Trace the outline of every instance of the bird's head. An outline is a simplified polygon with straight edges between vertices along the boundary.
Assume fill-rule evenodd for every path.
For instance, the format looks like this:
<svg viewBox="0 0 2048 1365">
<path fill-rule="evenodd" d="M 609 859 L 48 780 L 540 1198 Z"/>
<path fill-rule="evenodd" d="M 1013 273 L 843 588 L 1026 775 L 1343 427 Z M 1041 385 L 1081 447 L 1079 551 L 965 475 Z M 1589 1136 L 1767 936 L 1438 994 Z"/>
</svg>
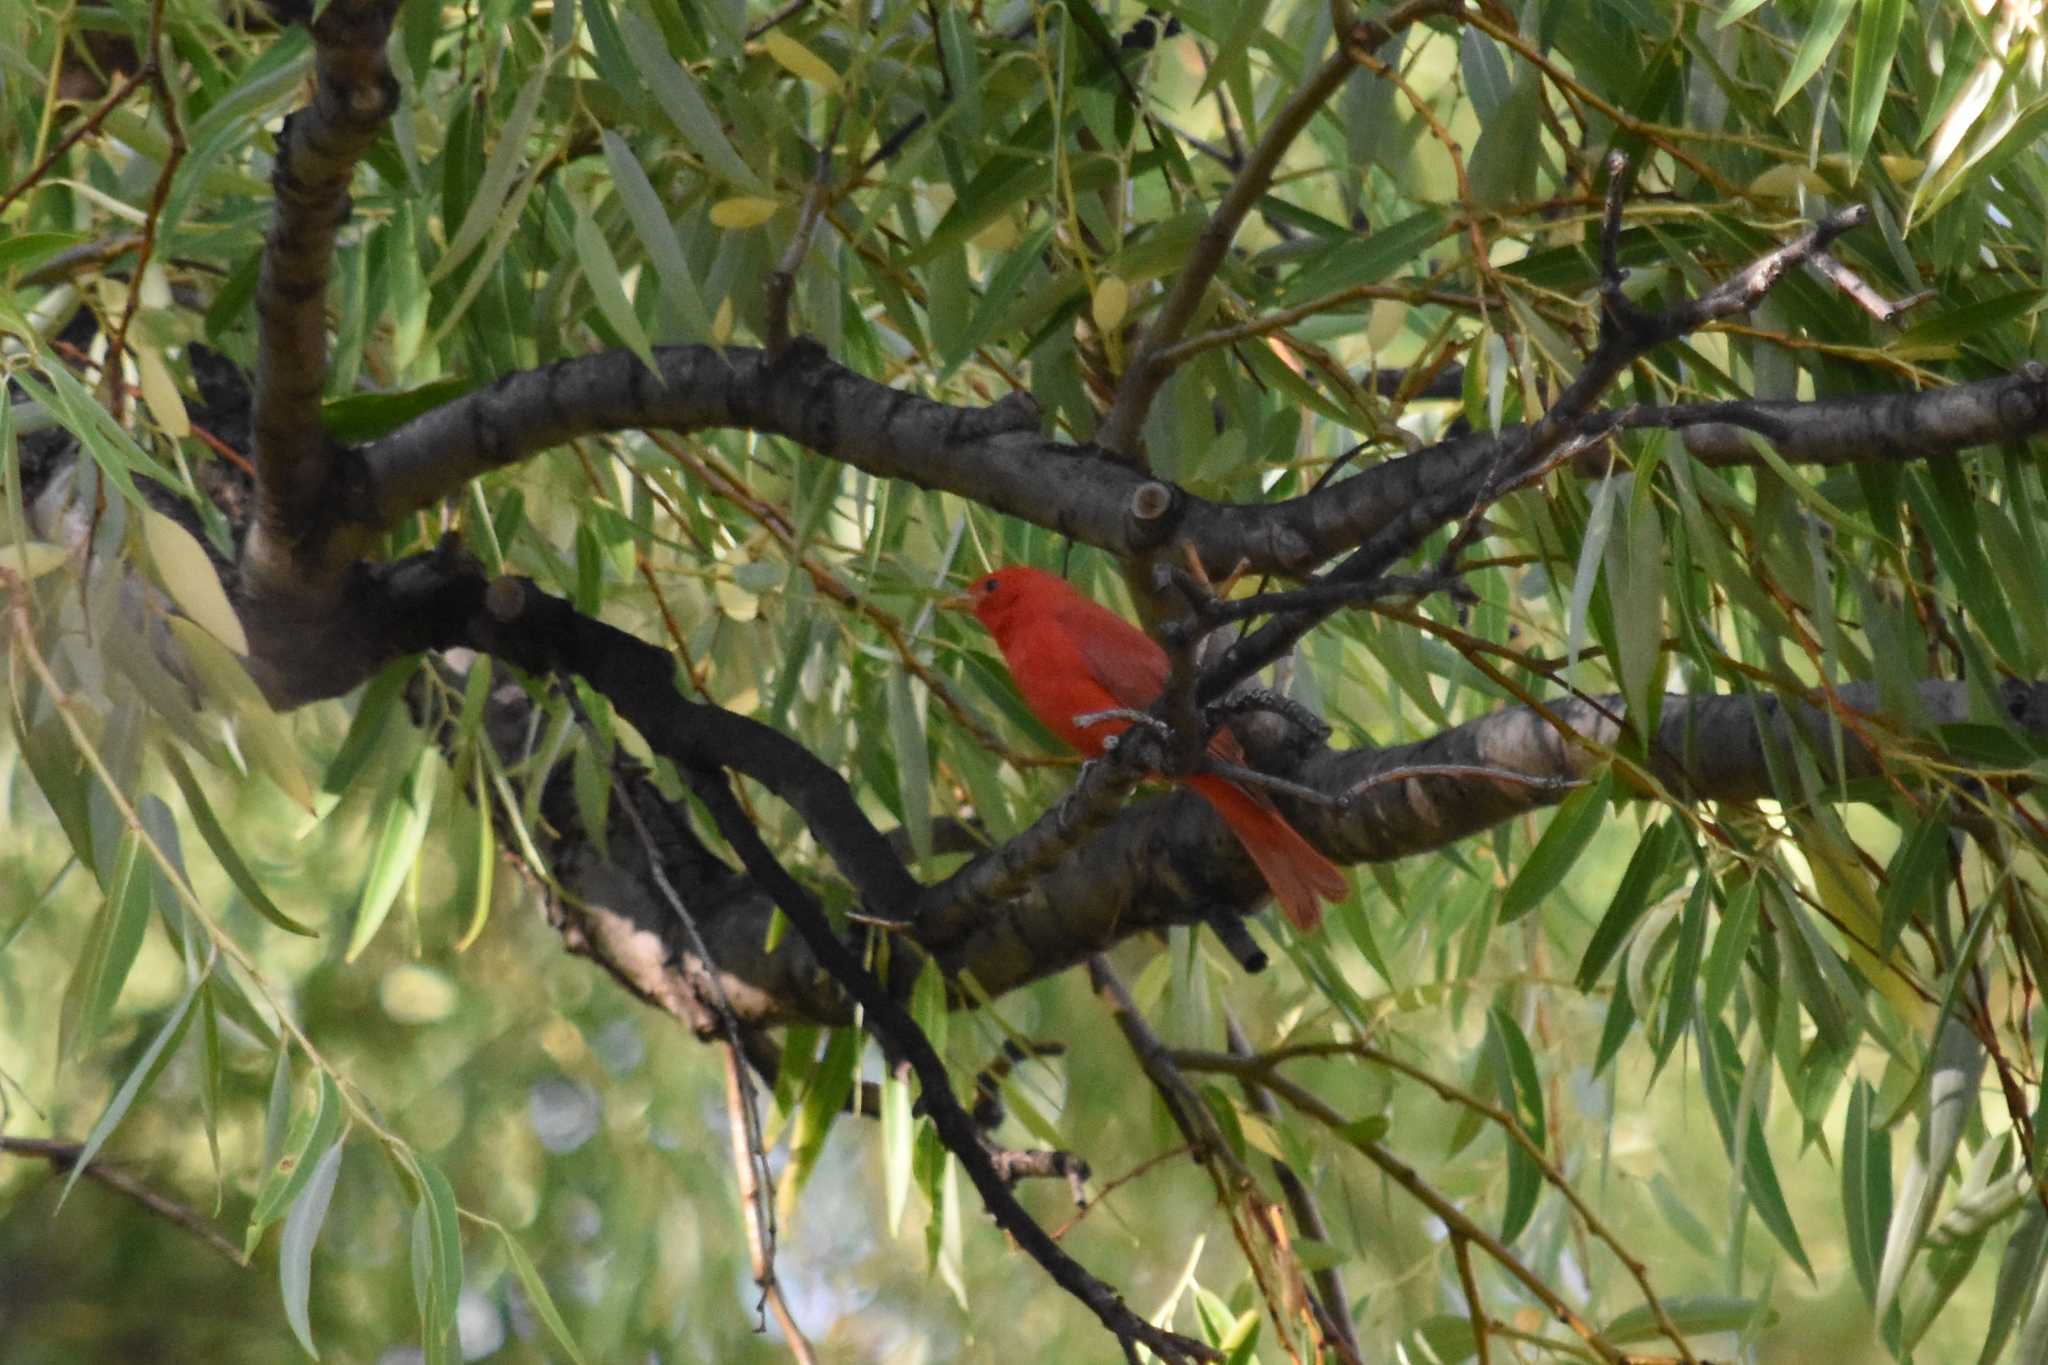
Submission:
<svg viewBox="0 0 2048 1365">
<path fill-rule="evenodd" d="M 1002 624 L 1015 618 L 1020 611 L 1028 610 L 1031 602 L 1044 599 L 1065 586 L 1062 581 L 1040 570 L 1023 566 L 1010 566 L 993 571 L 976 578 L 965 593 L 945 599 L 940 605 L 944 608 L 972 612 L 991 633 L 999 634 Z"/>
</svg>

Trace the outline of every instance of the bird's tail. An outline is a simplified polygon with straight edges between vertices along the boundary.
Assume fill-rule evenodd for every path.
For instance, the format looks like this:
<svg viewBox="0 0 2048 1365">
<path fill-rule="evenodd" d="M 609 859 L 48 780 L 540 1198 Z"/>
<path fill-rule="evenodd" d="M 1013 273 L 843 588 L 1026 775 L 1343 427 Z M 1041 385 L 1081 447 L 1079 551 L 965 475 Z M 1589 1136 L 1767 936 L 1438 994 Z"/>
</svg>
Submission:
<svg viewBox="0 0 2048 1365">
<path fill-rule="evenodd" d="M 1305 932 L 1314 930 L 1321 920 L 1320 900 L 1341 901 L 1349 892 L 1349 885 L 1342 871 L 1305 840 L 1268 801 L 1230 781 L 1212 775 L 1192 779 L 1189 783 L 1211 803 L 1236 835 L 1262 873 L 1276 901 L 1296 928 Z"/>
</svg>

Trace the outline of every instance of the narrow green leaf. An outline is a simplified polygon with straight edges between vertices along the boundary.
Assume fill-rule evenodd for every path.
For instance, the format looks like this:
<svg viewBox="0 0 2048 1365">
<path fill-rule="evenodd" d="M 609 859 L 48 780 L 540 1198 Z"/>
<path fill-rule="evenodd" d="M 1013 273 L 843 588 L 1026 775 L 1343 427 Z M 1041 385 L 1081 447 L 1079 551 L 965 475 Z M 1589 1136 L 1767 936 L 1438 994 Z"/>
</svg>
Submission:
<svg viewBox="0 0 2048 1365">
<path fill-rule="evenodd" d="M 123 834 L 105 898 L 67 989 L 60 1018 L 59 1057 L 71 1058 L 89 1048 L 103 1030 L 139 953 L 153 900 L 153 884 L 143 859 L 140 839 L 131 831 Z"/>
<path fill-rule="evenodd" d="M 544 91 L 547 72 L 545 68 L 535 70 L 520 91 L 502 127 L 459 226 L 424 283 L 430 287 L 446 277 L 469 256 L 499 222 L 527 151 L 527 141 Z"/>
<path fill-rule="evenodd" d="M 629 7 L 616 16 L 628 52 L 653 95 L 684 140 L 718 176 L 754 194 L 766 195 L 769 189 L 734 148 L 687 66 L 673 58 L 660 32 Z"/>
<path fill-rule="evenodd" d="M 1729 1158 L 1740 1174 L 1742 1195 L 1770 1233 L 1811 1280 L 1815 1276 L 1785 1201 L 1758 1113 L 1751 1109 L 1746 1128 L 1738 1140 L 1736 1128 L 1743 1069 L 1734 1038 L 1720 1021 L 1694 1015 L 1702 1050 L 1701 1074 L 1707 1099 Z"/>
<path fill-rule="evenodd" d="M 1540 1149 L 1545 1141 L 1546 1124 L 1541 1082 L 1528 1041 L 1508 1011 L 1496 1006 L 1489 1013 L 1489 1041 L 1500 1051 L 1499 1090 L 1517 1122 Z M 1545 1181 L 1541 1168 L 1521 1144 L 1508 1137 L 1507 1142 L 1508 1184 L 1500 1236 L 1503 1243 L 1512 1243 L 1527 1226 Z"/>
<path fill-rule="evenodd" d="M 1889 958 L 1906 924 L 1920 914 L 1932 923 L 1935 907 L 1932 902 L 1943 893 L 1949 868 L 1950 826 L 1937 812 L 1916 822 L 1910 833 L 1902 840 L 1886 871 L 1886 885 L 1882 902 L 1879 956 Z"/>
<path fill-rule="evenodd" d="M 434 798 L 435 772 L 434 749 L 422 743 L 399 791 L 387 807 L 385 823 L 371 857 L 370 865 L 344 960 L 354 962 L 382 924 L 419 853 L 429 822 Z"/>
<path fill-rule="evenodd" d="M 668 211 L 626 141 L 608 128 L 600 136 L 612 183 L 653 268 L 665 303 L 681 325 L 682 334 L 664 340 L 709 343 L 713 332 L 713 319 L 704 304 Z"/>
<path fill-rule="evenodd" d="M 391 432 L 408 421 L 465 394 L 475 387 L 475 380 L 458 375 L 403 389 L 349 394 L 323 403 L 321 413 L 322 426 L 338 441 L 351 445 L 363 443 Z"/>
<path fill-rule="evenodd" d="M 903 1075 L 893 1072 L 882 1080 L 881 1139 L 884 1165 L 886 1226 L 891 1238 L 899 1235 L 911 1183 L 912 1161 L 915 1133 L 911 1110 L 910 1086 Z"/>
<path fill-rule="evenodd" d="M 460 1361 L 459 1351 L 453 1351 L 463 1271 L 458 1210 L 452 1189 L 444 1174 L 430 1161 L 420 1160 L 417 1167 L 422 1185 L 421 1208 L 425 1211 L 428 1227 L 429 1276 L 428 1313 L 423 1323 L 424 1338 L 429 1344 L 442 1343 L 444 1358 Z"/>
<path fill-rule="evenodd" d="M 1726 901 L 1703 972 L 1699 1008 L 1709 1018 L 1718 1017 L 1732 994 L 1743 961 L 1747 953 L 1757 920 L 1761 894 L 1758 883 L 1753 878 L 1744 881 Z"/>
<path fill-rule="evenodd" d="M 887 689 L 889 736 L 899 779 L 903 820 L 918 858 L 929 858 L 932 846 L 931 795 L 929 751 L 924 728 L 923 685 L 911 677 L 907 669 L 898 666 L 890 672 Z"/>
<path fill-rule="evenodd" d="M 1287 308 L 1338 291 L 1384 280 L 1391 272 L 1417 257 L 1441 235 L 1447 223 L 1443 212 L 1428 208 L 1359 239 L 1350 239 L 1337 243 L 1314 256 L 1288 279 L 1275 303 Z"/>
<path fill-rule="evenodd" d="M 1858 0 L 1820 0 L 1818 12 L 1808 21 L 1804 36 L 1774 100 L 1772 113 L 1779 112 L 1816 72 L 1832 52 L 1849 18 L 1857 9 Z"/>
<path fill-rule="evenodd" d="M 396 661 L 378 673 L 363 690 L 343 741 L 322 777 L 321 790 L 336 797 L 346 793 L 376 748 L 393 708 L 419 667 L 417 659 L 407 658 Z"/>
<path fill-rule="evenodd" d="M 344 1104 L 331 1076 L 322 1071 L 318 1076 L 317 1100 L 298 1114 L 253 1205 L 244 1245 L 244 1257 L 252 1254 L 265 1229 L 296 1196 L 310 1176 L 309 1153 L 323 1151 L 342 1131 Z"/>
<path fill-rule="evenodd" d="M 1849 157 L 1852 180 L 1859 171 L 1886 96 L 1888 82 L 1906 10 L 1905 0 L 1863 0 L 1857 22 L 1852 55 L 1848 116 L 1845 121 L 1844 147 Z"/>
<path fill-rule="evenodd" d="M 310 1176 L 286 1216 L 280 1242 L 279 1267 L 281 1289 L 287 1321 L 304 1350 L 317 1361 L 319 1354 L 314 1344 L 308 1312 L 311 1277 L 311 1256 L 326 1217 L 340 1167 L 345 1142 L 338 1137 L 313 1164 Z"/>
<path fill-rule="evenodd" d="M 1762 1301 L 1737 1297 L 1695 1296 L 1660 1299 L 1665 1313 L 1682 1334 L 1690 1336 L 1739 1331 L 1753 1324 L 1768 1326 L 1778 1320 L 1776 1312 L 1766 1308 Z M 1603 1338 L 1618 1346 L 1662 1337 L 1662 1328 L 1656 1315 L 1646 1304 L 1620 1313 L 1602 1330 Z"/>
<path fill-rule="evenodd" d="M 492 809 L 488 781 L 483 764 L 476 761 L 471 787 L 471 812 L 474 818 L 467 883 L 469 894 L 470 908 L 465 927 L 454 946 L 456 951 L 464 951 L 476 941 L 486 924 L 493 901 L 498 844 L 490 813 Z"/>
<path fill-rule="evenodd" d="M 233 884 L 257 913 L 277 927 L 291 933 L 318 938 L 318 932 L 287 915 L 270 898 L 247 865 L 226 829 L 221 824 L 182 754 L 173 746 L 166 744 L 162 750 L 166 767 L 181 791 L 194 824 Z"/>
<path fill-rule="evenodd" d="M 546 1285 L 533 1262 L 509 1230 L 500 1226 L 499 1230 L 510 1263 L 524 1290 L 527 1302 L 546 1326 L 564 1352 L 575 1365 L 584 1365 L 584 1359 Z"/>
<path fill-rule="evenodd" d="M 1868 1084 L 1859 1077 L 1855 1082 L 1843 1122 L 1841 1146 L 1841 1184 L 1852 1268 L 1867 1301 L 1875 1302 L 1878 1270 L 1885 1230 L 1891 1218 L 1891 1134 L 1872 1120 L 1873 1094 Z"/>
<path fill-rule="evenodd" d="M 195 981 L 187 990 L 123 1081 L 87 1136 L 64 1184 L 58 1202 L 60 1209 L 82 1173 L 91 1163 L 134 1103 L 154 1081 L 189 1021 L 193 1002 L 200 983 Z"/>
<path fill-rule="evenodd" d="M 1697 879 L 1680 915 L 1678 933 L 1666 985 L 1666 1011 L 1657 1042 L 1656 1071 L 1661 1070 L 1696 1006 L 1698 995 L 1700 962 L 1704 947 L 1713 882 L 1703 873 Z"/>
<path fill-rule="evenodd" d="M 1993 1302 L 1985 1320 L 1989 1325 L 1977 1365 L 1993 1365 L 2013 1331 L 2030 1296 L 2035 1307 L 2028 1317 L 2029 1323 L 2042 1315 L 2042 1301 L 2048 1297 L 2043 1275 L 2044 1251 L 2048 1251 L 2048 1217 L 2038 1200 L 2029 1200 L 2020 1216 L 2020 1224 L 2008 1241 L 1997 1275 Z M 2033 1362 L 2043 1358 L 2038 1343 L 2030 1355 L 2022 1337 L 2023 1345 L 2015 1353 L 2016 1361 Z"/>
<path fill-rule="evenodd" d="M 1897 1192 L 1885 1240 L 1876 1293 L 1876 1311 L 1883 1317 L 1896 1299 L 1910 1263 L 1919 1250 L 1934 1209 L 1939 1202 L 1964 1131 L 1978 1107 L 1977 1090 L 1987 1058 L 1982 1043 L 1966 1025 L 1949 1012 L 1946 999 L 1929 1066 L 1929 1093 L 1918 1139 Z"/>
<path fill-rule="evenodd" d="M 863 1037 L 858 1029 L 841 1027 L 832 1031 L 799 1107 L 790 1140 L 790 1160 L 778 1190 L 778 1209 L 787 1217 L 816 1164 L 830 1130 L 854 1090 Z"/>
<path fill-rule="evenodd" d="M 1603 821 L 1606 804 L 1611 787 L 1611 777 L 1605 774 L 1596 782 L 1577 790 L 1558 807 L 1546 829 L 1501 898 L 1499 923 L 1511 923 L 1539 905 L 1565 877 Z"/>
<path fill-rule="evenodd" d="M 1652 890 L 1667 880 L 1676 862 L 1680 833 L 1674 820 L 1667 820 L 1649 829 L 1639 841 L 1608 908 L 1589 940 L 1575 979 L 1581 990 L 1591 990 L 1650 904 Z"/>
<path fill-rule="evenodd" d="M 589 215 L 579 209 L 572 236 L 577 257 L 601 315 L 652 374 L 659 378 L 660 373 L 647 336 L 625 292 L 617 261 L 603 235 Z"/>
</svg>

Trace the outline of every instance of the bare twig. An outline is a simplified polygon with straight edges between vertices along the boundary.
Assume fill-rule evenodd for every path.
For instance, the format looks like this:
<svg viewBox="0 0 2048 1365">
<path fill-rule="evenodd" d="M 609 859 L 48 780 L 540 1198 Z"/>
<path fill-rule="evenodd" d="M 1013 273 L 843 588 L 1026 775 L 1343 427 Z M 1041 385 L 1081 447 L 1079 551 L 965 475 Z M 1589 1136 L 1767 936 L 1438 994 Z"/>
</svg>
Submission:
<svg viewBox="0 0 2048 1365">
<path fill-rule="evenodd" d="M 800 211 L 798 224 L 783 255 L 766 282 L 764 336 L 765 347 L 772 356 L 786 348 L 791 336 L 789 314 L 795 276 L 809 250 L 819 222 L 824 217 L 832 196 L 831 179 L 832 153 L 844 115 L 843 103 L 820 141 L 814 174 Z"/>
<path fill-rule="evenodd" d="M 1480 1247 L 1560 1321 L 1564 1323 L 1609 1365 L 1629 1365 L 1629 1359 L 1505 1244 L 1463 1212 L 1455 1202 L 1424 1180 L 1414 1168 L 1379 1142 L 1359 1137 L 1350 1121 L 1313 1092 L 1257 1064 L 1257 1059 L 1242 1059 L 1215 1053 L 1198 1054 L 1179 1049 L 1173 1054 L 1177 1060 L 1201 1062 L 1202 1069 L 1223 1071 L 1248 1078 L 1303 1114 L 1344 1137 L 1345 1141 L 1442 1221 L 1453 1238 L 1463 1238 Z"/>
<path fill-rule="evenodd" d="M 136 1178 L 100 1159 L 85 1167 L 82 1174 L 135 1201 L 151 1213 L 191 1233 L 240 1268 L 248 1265 L 240 1250 L 201 1215 L 185 1205 L 153 1191 Z M 83 1149 L 82 1144 L 58 1139 L 41 1139 L 0 1135 L 0 1153 L 43 1160 L 59 1171 L 68 1171 L 75 1165 Z"/>
<path fill-rule="evenodd" d="M 1172 1060 L 1172 1052 L 1144 1018 L 1124 981 L 1105 957 L 1097 955 L 1088 960 L 1090 984 L 1105 1004 L 1148 1080 L 1210 1179 L 1270 1316 L 1290 1358 L 1298 1359 L 1288 1324 L 1287 1296 L 1271 1279 L 1276 1268 L 1298 1284 L 1301 1273 L 1290 1252 L 1275 1234 L 1274 1212 L 1247 1168 L 1240 1162 L 1218 1127 L 1214 1114 Z M 1261 1239 L 1283 1259 L 1276 1267 L 1258 1252 Z"/>
<path fill-rule="evenodd" d="M 38 184 L 55 164 L 78 142 L 98 129 L 108 115 L 142 85 L 151 79 L 151 67 L 155 55 L 153 51 L 150 58 L 134 73 L 127 77 L 107 95 L 93 112 L 75 126 L 25 175 L 0 198 L 0 212 L 4 212 L 15 200 Z"/>
<path fill-rule="evenodd" d="M 156 246 L 161 217 L 175 173 L 189 149 L 173 90 L 165 77 L 160 56 L 165 0 L 153 0 L 146 43 L 149 54 L 142 66 L 162 108 L 169 148 L 153 187 L 137 249 L 137 256 L 123 308 L 108 337 L 106 378 L 109 410 L 118 423 L 123 418 L 125 390 L 120 378 L 127 336 L 141 298 L 145 275 Z"/>
<path fill-rule="evenodd" d="M 763 1303 L 773 1312 L 797 1365 L 816 1365 L 816 1354 L 789 1308 L 774 1269 L 773 1198 L 767 1193 L 765 1156 L 760 1145 L 758 1119 L 748 1068 L 739 1049 L 729 1044 L 722 1049 L 732 1154 L 748 1241 L 751 1273 L 761 1291 Z"/>
<path fill-rule="evenodd" d="M 1584 779 L 1525 773 L 1503 768 L 1472 764 L 1408 764 L 1377 772 L 1347 788 L 1337 800 L 1347 805 L 1359 796 L 1379 786 L 1424 777 L 1469 777 L 1509 783 L 1546 791 L 1572 790 L 1588 785 Z"/>
<path fill-rule="evenodd" d="M 789 0 L 784 5 L 747 30 L 744 35 L 744 40 L 750 43 L 756 41 L 770 31 L 808 8 L 813 0 Z"/>
<path fill-rule="evenodd" d="M 1476 1277 L 1472 1267 L 1468 1242 L 1461 1236 L 1451 1238 L 1454 1259 L 1468 1306 L 1468 1312 L 1474 1337 L 1475 1357 L 1479 1365 L 1491 1365 L 1490 1329 L 1491 1323 L 1479 1294 Z"/>
<path fill-rule="evenodd" d="M 783 1326 L 793 1353 L 805 1365 L 814 1360 L 808 1343 L 783 1301 L 774 1267 L 777 1232 L 772 1192 L 774 1182 L 765 1147 L 756 1094 L 745 1063 L 746 1039 L 716 970 L 705 972 L 707 1003 L 724 1037 L 725 1070 L 734 1162 L 739 1183 L 753 1278 Z M 666 875 L 661 852 L 633 798 L 633 792 L 613 776 L 614 807 L 624 811 L 645 856 L 648 875 L 685 934 L 692 950 L 707 967 L 715 965 L 693 914 Z"/>
<path fill-rule="evenodd" d="M 1500 443 L 1476 482 L 1412 504 L 1312 586 L 1344 582 L 1369 583 L 1381 577 L 1452 515 L 1463 521 L 1447 555 L 1458 552 L 1477 535 L 1485 509 L 1501 495 L 1556 465 L 1560 451 L 1576 442 L 1603 439 L 1611 419 L 1591 417 L 1592 404 L 1640 355 L 1718 320 L 1751 310 L 1786 273 L 1868 218 L 1868 208 L 1858 204 L 1819 221 L 1793 241 L 1772 250 L 1698 296 L 1654 315 L 1640 310 L 1625 296 L 1619 254 L 1626 162 L 1617 154 L 1609 159 L 1609 182 L 1602 236 L 1601 312 L 1598 342 L 1579 372 L 1537 421 Z M 1201 698 L 1212 700 L 1287 652 L 1334 607 L 1308 606 L 1281 615 L 1237 642 L 1203 675 Z M 1462 498 L 1454 512 L 1449 501 Z"/>
</svg>

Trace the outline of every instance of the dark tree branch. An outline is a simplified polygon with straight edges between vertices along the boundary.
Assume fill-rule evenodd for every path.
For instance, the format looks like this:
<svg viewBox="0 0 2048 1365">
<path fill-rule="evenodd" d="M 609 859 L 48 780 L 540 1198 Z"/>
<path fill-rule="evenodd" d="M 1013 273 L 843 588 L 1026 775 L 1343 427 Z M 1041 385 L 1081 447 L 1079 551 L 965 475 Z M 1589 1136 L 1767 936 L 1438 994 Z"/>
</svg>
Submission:
<svg viewBox="0 0 2048 1365">
<path fill-rule="evenodd" d="M 1237 842 L 1201 798 L 1182 792 L 1094 812 L 1090 793 L 1129 781 L 1128 771 L 1098 762 L 1079 785 L 1090 831 L 1078 839 L 1058 832 L 1065 801 L 1025 834 L 928 890 L 917 886 L 883 836 L 865 823 L 837 775 L 768 727 L 681 698 L 669 656 L 520 585 L 509 621 L 485 611 L 483 584 L 432 559 L 413 563 L 382 609 L 388 619 L 421 621 L 439 635 L 412 647 L 466 641 L 539 673 L 580 673 L 661 751 L 749 774 L 796 807 L 872 908 L 955 975 L 968 971 L 992 998 L 1069 967 L 1133 935 L 1241 911 L 1259 901 L 1264 884 Z M 1255 761 L 1327 796 L 1316 804 L 1274 799 L 1301 832 L 1337 863 L 1388 861 L 1441 847 L 1558 800 L 1603 769 L 1629 718 L 1619 697 L 1593 697 L 1504 710 L 1413 744 L 1380 750 L 1301 749 L 1302 732 L 1287 718 L 1252 714 L 1239 728 Z M 659 834 L 669 874 L 694 909 L 716 967 L 698 962 L 653 894 L 635 891 L 647 875 L 619 865 L 620 849 L 573 851 L 563 878 L 579 877 L 573 921 L 594 957 L 616 950 L 635 989 L 675 1011 L 714 969 L 742 1024 L 799 1017 L 844 1023 L 847 1008 L 822 960 L 793 938 L 769 953 L 761 948 L 768 908 L 762 892 L 712 858 L 679 826 Z M 1804 744 L 1825 784 L 1881 774 L 1885 752 L 1908 751 L 1933 727 L 1972 715 L 1971 684 L 1935 681 L 1919 686 L 1912 716 L 1887 715 L 1876 684 L 1841 685 L 1826 704 L 1755 695 L 1664 698 L 1656 734 L 1642 738 L 1651 780 L 1683 801 L 1798 798 L 1775 788 L 1773 756 Z M 2048 737 L 2048 682 L 2005 686 L 2005 718 L 2026 734 Z M 1828 705 L 1850 715 L 1837 742 Z"/>
<path fill-rule="evenodd" d="M 1115 1291 L 1066 1254 L 1017 1201 L 1002 1173 L 997 1170 L 972 1118 L 954 1096 L 944 1063 L 907 1011 L 836 935 L 820 904 L 781 867 L 734 796 L 724 774 L 695 768 L 686 776 L 747 871 L 764 888 L 810 946 L 828 972 L 861 1003 L 867 1023 L 893 1055 L 904 1058 L 920 1078 L 920 1100 L 945 1146 L 962 1164 L 994 1220 L 1067 1292 L 1089 1308 L 1135 1360 L 1134 1344 L 1142 1344 L 1169 1363 L 1219 1359 L 1218 1354 L 1201 1343 L 1152 1326 L 1130 1310 Z"/>
<path fill-rule="evenodd" d="M 1618 258 L 1626 162 L 1618 155 L 1609 158 L 1609 184 L 1602 238 L 1601 323 L 1597 345 L 1577 375 L 1536 422 L 1500 440 L 1476 480 L 1407 507 L 1396 520 L 1376 530 L 1363 545 L 1316 583 L 1367 583 L 1386 575 L 1443 522 L 1462 515 L 1463 524 L 1436 571 L 1447 574 L 1458 551 L 1476 535 L 1484 509 L 1501 495 L 1544 472 L 1576 441 L 1590 441 L 1600 435 L 1592 404 L 1635 360 L 1650 350 L 1725 317 L 1753 309 L 1786 272 L 1826 248 L 1843 233 L 1868 219 L 1868 210 L 1859 204 L 1825 219 L 1788 244 L 1771 251 L 1698 296 L 1654 315 L 1637 309 L 1622 291 L 1625 275 Z M 1312 605 L 1284 613 L 1233 645 L 1203 676 L 1200 698 L 1212 701 L 1285 654 L 1335 608 Z"/>
<path fill-rule="evenodd" d="M 259 329 L 253 437 L 261 498 L 257 522 L 245 552 L 245 571 L 280 590 L 299 584 L 301 545 L 330 524 L 329 485 L 338 475 L 321 422 L 321 398 L 327 378 L 326 295 L 334 242 L 351 211 L 349 185 L 354 169 L 396 109 L 399 87 L 386 59 L 385 47 L 400 0 L 331 0 L 310 27 L 316 51 L 313 100 L 285 119 L 272 178 L 275 203 L 256 295 Z"/>
</svg>

